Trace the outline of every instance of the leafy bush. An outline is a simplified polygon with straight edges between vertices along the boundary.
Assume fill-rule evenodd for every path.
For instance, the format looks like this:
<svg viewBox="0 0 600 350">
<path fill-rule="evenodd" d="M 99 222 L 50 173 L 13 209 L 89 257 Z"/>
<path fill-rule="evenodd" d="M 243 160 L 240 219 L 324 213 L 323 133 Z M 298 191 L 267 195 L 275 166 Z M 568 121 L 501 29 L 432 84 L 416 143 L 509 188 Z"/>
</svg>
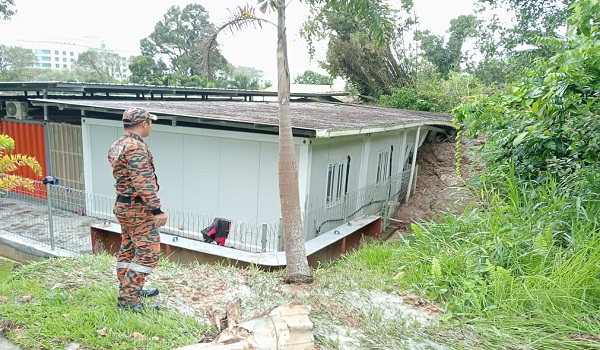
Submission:
<svg viewBox="0 0 600 350">
<path fill-rule="evenodd" d="M 404 87 L 399 89 L 395 89 L 393 95 L 381 95 L 380 100 L 384 106 L 388 107 L 422 111 L 439 112 L 447 113 L 462 102 L 465 97 L 477 94 L 487 93 L 490 88 L 483 85 L 475 76 L 466 74 L 460 74 L 452 71 L 447 79 L 442 79 L 441 75 L 430 68 L 426 68 L 417 73 L 413 87 Z"/>
<path fill-rule="evenodd" d="M 569 177 L 576 181 L 583 181 L 599 187 L 600 137 L 600 103 L 597 98 L 600 93 L 600 46 L 597 41 L 600 36 L 600 4 L 593 1 L 579 1 L 572 6 L 573 16 L 569 19 L 576 30 L 568 39 L 540 39 L 540 44 L 553 47 L 558 53 L 550 59 L 536 61 L 535 67 L 517 84 L 513 85 L 511 94 L 476 98 L 456 108 L 453 112 L 458 123 L 465 127 L 467 135 L 488 134 L 489 141 L 485 148 L 487 159 L 492 167 L 504 171 L 508 164 L 514 164 L 516 174 L 523 178 L 543 182 L 550 173 L 561 178 Z"/>
<path fill-rule="evenodd" d="M 563 191 L 564 185 L 549 179 L 542 186 L 521 181 L 512 173 L 502 175 L 503 188 L 485 187 L 481 190 L 479 199 L 461 215 L 446 214 L 439 221 L 413 225 L 413 234 L 387 250 L 387 254 L 379 254 L 376 263 L 368 264 L 369 252 L 385 252 L 376 245 L 361 249 L 362 264 L 353 263 L 364 275 L 389 276 L 384 286 L 402 291 L 416 292 L 430 300 L 440 303 L 445 312 L 441 319 L 471 325 L 480 331 L 481 340 L 488 343 L 484 348 L 506 348 L 496 336 L 511 337 L 514 344 L 526 344 L 535 338 L 534 348 L 562 348 L 577 349 L 597 345 L 592 338 L 587 342 L 585 336 L 600 334 L 597 312 L 600 301 L 600 286 L 597 267 L 600 263 L 600 201 L 598 196 L 569 196 Z M 581 192 L 574 189 L 569 192 Z"/>
<path fill-rule="evenodd" d="M 393 95 L 383 95 L 379 98 L 385 107 L 399 108 L 403 109 L 421 111 L 437 111 L 440 107 L 433 101 L 428 101 L 426 96 L 421 94 L 412 88 L 402 87 L 404 88 L 395 89 Z"/>
</svg>

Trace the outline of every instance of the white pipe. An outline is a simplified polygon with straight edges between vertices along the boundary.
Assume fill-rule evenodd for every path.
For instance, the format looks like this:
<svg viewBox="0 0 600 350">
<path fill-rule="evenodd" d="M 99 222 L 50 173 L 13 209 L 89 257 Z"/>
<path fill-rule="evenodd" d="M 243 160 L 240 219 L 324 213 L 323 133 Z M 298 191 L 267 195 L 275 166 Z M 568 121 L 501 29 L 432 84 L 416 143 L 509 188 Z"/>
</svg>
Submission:
<svg viewBox="0 0 600 350">
<path fill-rule="evenodd" d="M 418 127 L 413 148 L 412 163 L 411 170 L 408 185 L 406 197 L 406 202 L 408 202 L 411 193 L 413 180 L 415 173 L 417 154 L 419 146 L 420 140 L 420 135 L 421 127 Z"/>
<path fill-rule="evenodd" d="M 412 122 L 387 126 L 373 126 L 340 130 L 323 129 L 316 131 L 316 138 L 328 138 L 344 136 L 384 132 L 425 126 L 436 125 L 442 125 L 454 127 L 451 120 L 431 120 L 427 121 Z"/>
</svg>

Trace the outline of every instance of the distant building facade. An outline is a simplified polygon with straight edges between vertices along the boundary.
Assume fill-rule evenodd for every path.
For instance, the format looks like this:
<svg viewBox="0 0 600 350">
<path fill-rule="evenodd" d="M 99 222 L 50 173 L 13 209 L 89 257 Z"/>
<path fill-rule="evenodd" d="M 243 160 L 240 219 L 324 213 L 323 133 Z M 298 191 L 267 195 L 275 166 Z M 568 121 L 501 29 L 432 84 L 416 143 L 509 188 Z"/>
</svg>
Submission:
<svg viewBox="0 0 600 350">
<path fill-rule="evenodd" d="M 90 49 L 101 50 L 106 50 L 103 42 L 96 38 L 86 38 L 81 40 L 26 40 L 17 40 L 14 45 L 32 50 L 35 55 L 36 60 L 32 67 L 45 69 L 60 70 L 72 69 L 80 54 Z M 123 57 L 119 67 L 114 74 L 115 79 L 126 80 L 130 75 L 128 58 Z"/>
</svg>

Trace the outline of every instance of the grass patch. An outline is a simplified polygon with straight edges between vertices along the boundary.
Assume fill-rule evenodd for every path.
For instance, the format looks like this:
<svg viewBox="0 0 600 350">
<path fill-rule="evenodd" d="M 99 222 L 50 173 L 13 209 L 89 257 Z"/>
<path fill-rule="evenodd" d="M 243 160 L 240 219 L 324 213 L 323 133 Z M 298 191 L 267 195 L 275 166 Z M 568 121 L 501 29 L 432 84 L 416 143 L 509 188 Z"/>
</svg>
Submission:
<svg viewBox="0 0 600 350">
<path fill-rule="evenodd" d="M 378 243 L 367 245 L 318 270 L 316 279 L 341 293 L 350 289 L 377 289 L 388 292 L 415 294 L 442 305 L 446 312 L 442 317 L 445 322 L 434 330 L 428 330 L 429 337 L 412 333 L 420 338 L 431 339 L 454 348 L 477 349 L 580 349 L 599 348 L 600 320 L 596 315 L 600 304 L 598 269 L 600 265 L 600 245 L 598 241 L 600 210 L 592 202 L 584 206 L 577 204 L 577 199 L 535 198 L 503 199 L 497 194 L 489 201 L 495 203 L 487 209 L 475 209 L 462 216 L 445 216 L 443 221 L 416 226 L 414 235 L 404 242 L 394 244 Z M 396 329 L 392 323 L 381 323 L 376 327 L 378 331 L 370 331 L 375 323 L 361 318 L 359 322 L 364 324 L 365 336 L 379 344 L 395 344 L 396 348 L 411 348 L 407 343 L 399 340 L 407 328 L 403 326 Z M 567 227 L 565 218 L 569 218 L 569 234 L 554 229 L 558 224 Z M 344 310 L 338 306 L 336 312 Z"/>
<path fill-rule="evenodd" d="M 340 274 L 353 280 L 353 285 L 364 288 L 375 287 L 388 291 L 411 292 L 441 304 L 446 311 L 442 318 L 447 323 L 438 332 L 467 330 L 477 338 L 468 348 L 522 349 L 581 349 L 600 348 L 600 318 L 597 313 L 600 308 L 600 203 L 597 196 L 583 197 L 570 197 L 552 181 L 540 186 L 516 181 L 507 175 L 505 188 L 499 189 L 489 188 L 482 191 L 480 201 L 461 216 L 445 215 L 440 221 L 414 225 L 414 234 L 404 241 L 392 245 L 372 244 L 342 258 L 323 273 L 325 277 Z M 465 337 L 452 344 L 463 348 Z M 336 278 L 334 283 L 350 283 Z M 453 337 L 445 337 L 451 344 Z"/>
<path fill-rule="evenodd" d="M 7 335 L 12 341 L 25 349 L 63 349 L 67 343 L 79 343 L 83 348 L 104 349 L 171 349 L 201 341 L 211 331 L 207 325 L 198 323 L 195 319 L 171 311 L 151 312 L 140 314 L 116 310 L 117 296 L 116 276 L 111 279 L 111 268 L 114 258 L 107 256 L 86 256 L 78 258 L 46 260 L 23 265 L 16 269 L 1 259 L 0 274 L 3 282 L 0 286 L 0 295 L 2 299 L 0 306 L 1 321 L 10 326 Z"/>
</svg>

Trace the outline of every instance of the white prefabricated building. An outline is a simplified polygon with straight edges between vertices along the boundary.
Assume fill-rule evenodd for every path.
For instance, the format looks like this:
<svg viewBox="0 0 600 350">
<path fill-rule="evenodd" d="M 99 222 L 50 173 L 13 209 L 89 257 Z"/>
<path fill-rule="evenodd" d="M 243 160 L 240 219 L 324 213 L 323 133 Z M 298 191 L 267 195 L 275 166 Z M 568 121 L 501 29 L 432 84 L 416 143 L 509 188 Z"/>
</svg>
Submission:
<svg viewBox="0 0 600 350">
<path fill-rule="evenodd" d="M 120 114 L 130 106 L 141 107 L 159 116 L 159 121 L 154 124 L 152 133 L 146 140 L 152 152 L 160 185 L 159 194 L 165 208 L 228 218 L 232 220 L 251 224 L 274 223 L 280 220 L 278 177 L 278 104 L 269 102 L 227 101 L 168 101 L 64 100 L 37 99 L 36 104 L 81 110 L 85 187 L 86 193 L 114 196 L 114 181 L 107 158 L 107 151 L 111 143 L 123 134 L 123 130 Z M 406 172 L 416 145 L 420 146 L 429 134 L 452 126 L 450 115 L 322 102 L 292 102 L 291 107 L 292 123 L 297 161 L 301 207 L 306 220 L 305 227 L 308 239 L 320 233 L 323 224 L 310 219 L 308 213 L 317 211 L 321 216 L 336 206 L 336 202 L 346 194 L 370 188 L 363 196 L 362 201 L 385 200 L 389 190 L 378 191 L 390 178 Z"/>
</svg>

